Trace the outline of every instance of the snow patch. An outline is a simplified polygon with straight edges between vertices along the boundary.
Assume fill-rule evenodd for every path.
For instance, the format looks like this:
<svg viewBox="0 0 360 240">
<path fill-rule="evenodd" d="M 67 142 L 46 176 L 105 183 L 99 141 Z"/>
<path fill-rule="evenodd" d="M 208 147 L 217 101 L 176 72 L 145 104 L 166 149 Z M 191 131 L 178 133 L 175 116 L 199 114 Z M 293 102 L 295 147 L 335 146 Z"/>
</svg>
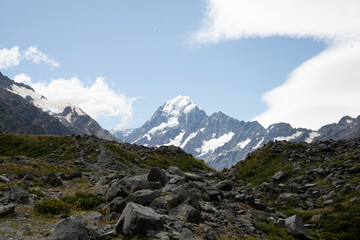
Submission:
<svg viewBox="0 0 360 240">
<path fill-rule="evenodd" d="M 160 124 L 160 125 L 153 128 L 147 133 L 152 134 L 153 134 L 158 131 L 162 130 L 166 128 L 170 128 L 175 127 L 179 125 L 178 118 L 174 117 L 170 117 L 166 123 L 164 122 Z"/>
<path fill-rule="evenodd" d="M 241 148 L 242 149 L 246 147 L 251 141 L 250 137 L 249 139 L 248 137 L 247 139 L 243 141 L 238 143 L 237 146 Z"/>
<path fill-rule="evenodd" d="M 274 141 L 288 141 L 296 138 L 300 136 L 303 132 L 299 131 L 297 131 L 297 132 L 290 136 L 285 137 L 287 136 L 278 137 L 274 138 Z"/>
<path fill-rule="evenodd" d="M 179 147 L 181 144 L 181 140 L 182 140 L 185 133 L 184 129 L 180 134 L 173 139 L 170 139 L 170 141 L 167 145 L 166 143 L 165 146 L 173 145 Z"/>
<path fill-rule="evenodd" d="M 219 137 L 220 138 L 211 139 L 207 141 L 204 140 L 202 143 L 201 152 L 200 156 L 202 156 L 210 152 L 212 152 L 216 150 L 218 148 L 222 146 L 226 143 L 230 141 L 234 135 L 234 133 L 233 132 L 229 132 Z"/>
<path fill-rule="evenodd" d="M 260 147 L 264 140 L 264 138 L 262 138 L 254 148 L 253 146 L 253 150 L 258 149 Z"/>
<path fill-rule="evenodd" d="M 168 115 L 175 116 L 179 116 L 181 111 L 191 111 L 196 105 L 191 102 L 193 101 L 189 98 L 191 97 L 185 96 L 180 95 L 175 98 L 166 102 L 162 110 L 165 113 Z"/>
<path fill-rule="evenodd" d="M 347 119 L 346 122 L 348 123 L 352 123 L 353 121 L 354 120 Z"/>
<path fill-rule="evenodd" d="M 308 143 L 312 143 L 314 139 L 315 138 L 321 136 L 319 135 L 322 135 L 317 132 L 310 132 L 309 135 L 309 137 L 305 139 L 305 142 Z"/>
<path fill-rule="evenodd" d="M 189 135 L 184 141 L 181 145 L 181 146 L 179 147 L 184 148 L 189 141 L 197 135 L 200 130 L 196 132 L 194 132 L 190 134 Z"/>
</svg>

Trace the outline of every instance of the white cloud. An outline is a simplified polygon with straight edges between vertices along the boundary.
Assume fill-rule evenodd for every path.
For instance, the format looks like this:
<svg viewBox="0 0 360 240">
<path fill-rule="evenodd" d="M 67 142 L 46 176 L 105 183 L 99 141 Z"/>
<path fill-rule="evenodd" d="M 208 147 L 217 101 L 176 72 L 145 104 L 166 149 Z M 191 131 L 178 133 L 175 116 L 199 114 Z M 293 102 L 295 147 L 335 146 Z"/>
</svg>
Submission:
<svg viewBox="0 0 360 240">
<path fill-rule="evenodd" d="M 60 65 L 59 63 L 52 59 L 48 57 L 49 56 L 41 52 L 37 49 L 37 46 L 31 46 L 23 53 L 22 58 L 33 62 L 37 64 L 38 64 L 41 62 L 43 62 L 47 64 L 52 67 L 59 67 Z"/>
<path fill-rule="evenodd" d="M 8 49 L 5 48 L 0 50 L 0 69 L 5 69 L 18 65 L 20 62 L 20 55 L 19 48 L 20 47 L 16 46 L 14 48 Z"/>
<path fill-rule="evenodd" d="M 233 40 L 256 37 L 266 37 L 275 36 L 311 38 L 328 42 L 328 48 L 323 52 L 302 64 L 291 73 L 284 84 L 270 91 L 263 96 L 263 101 L 268 105 L 268 109 L 263 113 L 255 118 L 265 125 L 283 121 L 288 122 L 295 126 L 301 126 L 315 129 L 325 124 L 337 121 L 344 115 L 351 115 L 356 116 L 360 114 L 360 1 L 355 0 L 231 0 L 209 0 L 206 14 L 202 28 L 192 36 L 192 41 L 198 43 L 215 43 L 226 40 Z"/>
<path fill-rule="evenodd" d="M 19 74 L 15 76 L 14 77 L 13 79 L 15 82 L 22 83 L 29 85 L 31 85 L 32 81 L 31 83 L 31 79 L 30 76 L 27 75 L 23 73 L 22 73 L 20 74 Z"/>
<path fill-rule="evenodd" d="M 66 102 L 81 108 L 84 111 L 90 116 L 95 119 L 99 118 L 100 116 L 109 117 L 121 117 L 121 122 L 117 127 L 117 129 L 121 129 L 125 128 L 133 113 L 133 102 L 138 98 L 130 98 L 116 92 L 109 87 L 104 78 L 98 77 L 96 81 L 87 86 L 79 79 L 76 77 L 72 77 L 74 78 L 66 79 L 61 78 L 52 80 L 50 83 L 32 83 L 30 84 L 34 89 L 38 93 L 45 96 L 48 100 Z"/>
<path fill-rule="evenodd" d="M 59 63 L 54 60 L 50 58 L 45 54 L 41 52 L 37 49 L 37 46 L 31 46 L 26 50 L 21 52 L 19 46 L 15 46 L 10 49 L 4 48 L 0 50 L 0 70 L 5 69 L 19 65 L 21 61 L 26 60 L 31 61 L 34 63 L 38 64 L 41 62 L 43 62 L 52 67 L 59 67 L 60 65 Z"/>
</svg>

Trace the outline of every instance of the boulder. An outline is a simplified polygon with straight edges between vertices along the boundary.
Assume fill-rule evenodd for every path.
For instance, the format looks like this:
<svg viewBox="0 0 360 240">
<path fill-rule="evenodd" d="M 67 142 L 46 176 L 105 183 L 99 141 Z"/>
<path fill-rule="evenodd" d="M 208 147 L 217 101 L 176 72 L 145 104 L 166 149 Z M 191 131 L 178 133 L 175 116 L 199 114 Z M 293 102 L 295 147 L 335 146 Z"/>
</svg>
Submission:
<svg viewBox="0 0 360 240">
<path fill-rule="evenodd" d="M 232 191 L 234 184 L 231 180 L 224 180 L 226 181 L 222 181 L 218 183 L 215 187 L 220 190 L 227 191 Z"/>
<path fill-rule="evenodd" d="M 183 204 L 179 209 L 179 215 L 184 217 L 186 218 L 188 222 L 193 223 L 199 224 L 201 218 L 200 211 L 199 211 L 189 204 Z"/>
<path fill-rule="evenodd" d="M 204 181 L 203 177 L 200 176 L 196 174 L 190 173 L 185 173 L 185 180 L 186 182 L 191 181 L 200 181 L 200 182 Z"/>
<path fill-rule="evenodd" d="M 285 173 L 281 171 L 280 171 L 276 173 L 275 173 L 273 177 L 272 178 L 273 180 L 278 181 L 279 181 L 285 177 Z"/>
<path fill-rule="evenodd" d="M 300 216 L 298 215 L 294 215 L 285 219 L 285 226 L 291 230 L 291 234 L 301 239 L 312 239 L 307 233 L 303 222 Z"/>
<path fill-rule="evenodd" d="M 278 205 L 295 206 L 293 207 L 299 206 L 300 202 L 300 198 L 298 194 L 294 193 L 281 193 L 278 197 L 277 201 L 277 205 Z"/>
<path fill-rule="evenodd" d="M 5 183 L 7 183 L 11 181 L 6 177 L 2 175 L 0 175 L 0 182 Z"/>
<path fill-rule="evenodd" d="M 185 176 L 184 172 L 177 167 L 171 166 L 169 167 L 168 167 L 167 171 L 168 173 L 173 175 L 177 175 L 181 177 L 185 177 Z"/>
<path fill-rule="evenodd" d="M 137 235 L 144 236 L 150 231 L 161 231 L 163 224 L 159 214 L 158 214 L 152 209 L 135 203 L 129 202 L 122 213 L 119 220 L 116 225 L 116 231 L 123 234 L 127 236 L 132 236 Z"/>
<path fill-rule="evenodd" d="M 122 212 L 126 205 L 126 201 L 121 197 L 115 197 L 106 207 L 106 212 L 109 213 L 113 212 L 118 213 L 122 213 Z"/>
<path fill-rule="evenodd" d="M 0 206 L 0 217 L 2 217 L 10 214 L 14 212 L 15 210 L 15 205 L 13 204 L 9 204 L 11 205 Z"/>
<path fill-rule="evenodd" d="M 144 174 L 140 175 L 137 175 L 129 177 L 124 178 L 121 180 L 121 184 L 127 188 L 128 190 L 132 190 L 135 191 L 145 189 L 149 189 L 150 187 L 149 181 L 147 179 L 148 174 Z"/>
<path fill-rule="evenodd" d="M 53 233 L 51 237 L 51 240 L 68 240 L 72 239 L 85 240 L 94 239 L 92 240 L 97 240 L 101 239 L 100 235 L 98 232 L 88 225 L 87 221 L 83 218 L 77 215 L 72 216 L 64 219 L 58 222 L 55 227 Z"/>
<path fill-rule="evenodd" d="M 44 184 L 49 186 L 52 187 L 57 187 L 62 185 L 63 184 L 60 178 L 53 173 L 50 173 L 43 181 Z"/>
<path fill-rule="evenodd" d="M 128 196 L 128 202 L 133 202 L 142 205 L 147 205 L 151 203 L 154 200 L 158 193 L 159 192 L 148 189 L 143 189 L 145 190 L 140 190 L 133 193 Z"/>
<path fill-rule="evenodd" d="M 30 200 L 30 195 L 23 187 L 16 185 L 14 185 L 10 187 L 10 189 L 9 202 L 24 203 L 28 203 Z"/>
<path fill-rule="evenodd" d="M 112 182 L 108 190 L 107 191 L 105 196 L 107 201 L 110 202 L 115 198 L 118 197 L 126 198 L 128 196 L 129 192 L 122 184 L 119 180 L 116 180 Z"/>
<path fill-rule="evenodd" d="M 71 180 L 78 179 L 82 179 L 82 172 L 74 172 L 76 173 L 72 173 L 68 175 L 64 175 L 62 178 L 64 179 L 62 180 Z"/>
<path fill-rule="evenodd" d="M 162 169 L 158 168 L 152 168 L 149 173 L 147 177 L 147 180 L 150 182 L 160 182 L 162 186 L 165 186 L 169 180 L 166 174 Z"/>
</svg>

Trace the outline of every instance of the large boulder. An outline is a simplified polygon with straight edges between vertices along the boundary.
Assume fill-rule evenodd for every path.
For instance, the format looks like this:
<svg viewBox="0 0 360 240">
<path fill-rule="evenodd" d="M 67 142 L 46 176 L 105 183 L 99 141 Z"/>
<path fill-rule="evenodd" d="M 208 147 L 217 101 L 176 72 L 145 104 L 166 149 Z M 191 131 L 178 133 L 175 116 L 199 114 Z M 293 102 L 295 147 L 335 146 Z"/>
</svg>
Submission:
<svg viewBox="0 0 360 240">
<path fill-rule="evenodd" d="M 107 191 L 105 196 L 107 201 L 110 202 L 115 198 L 118 197 L 126 198 L 128 196 L 129 192 L 122 184 L 119 180 L 114 180 L 111 184 L 108 190 Z"/>
<path fill-rule="evenodd" d="M 300 196 L 298 194 L 294 193 L 281 193 L 278 197 L 277 201 L 277 205 L 282 206 L 290 206 L 297 207 L 301 205 L 301 203 Z"/>
<path fill-rule="evenodd" d="M 173 175 L 177 175 L 183 177 L 185 177 L 185 175 L 183 171 L 177 167 L 173 166 L 169 166 L 171 167 L 168 167 L 167 172 Z"/>
<path fill-rule="evenodd" d="M 121 197 L 115 197 L 106 207 L 106 211 L 109 213 L 113 212 L 121 214 L 126 205 L 126 201 Z"/>
<path fill-rule="evenodd" d="M 148 174 L 143 174 L 141 175 L 137 175 L 129 177 L 126 177 L 121 180 L 121 183 L 129 190 L 135 191 L 144 189 L 148 189 L 150 188 L 150 184 L 148 180 L 147 181 Z"/>
<path fill-rule="evenodd" d="M 162 186 L 165 186 L 169 180 L 166 174 L 162 169 L 156 167 L 151 169 L 147 177 L 147 180 L 150 182 L 160 182 Z"/>
<path fill-rule="evenodd" d="M 10 189 L 9 202 L 24 203 L 28 203 L 30 200 L 30 195 L 23 187 L 16 185 L 14 185 L 10 187 Z"/>
<path fill-rule="evenodd" d="M 179 209 L 179 215 L 184 217 L 186 218 L 188 222 L 199 224 L 201 218 L 200 211 L 198 210 L 194 207 L 189 204 L 183 204 Z"/>
<path fill-rule="evenodd" d="M 218 183 L 215 187 L 220 190 L 227 191 L 232 191 L 234 183 L 233 185 L 233 182 L 230 180 L 224 180 L 226 181 L 222 181 Z"/>
<path fill-rule="evenodd" d="M 291 230 L 291 234 L 298 238 L 299 239 L 312 239 L 307 233 L 303 222 L 300 216 L 296 215 L 294 215 L 285 219 L 285 226 Z"/>
<path fill-rule="evenodd" d="M 57 187 L 62 185 L 63 184 L 61 179 L 53 173 L 50 173 L 43 181 L 44 184 L 51 187 Z"/>
<path fill-rule="evenodd" d="M 143 205 L 147 205 L 151 203 L 155 198 L 158 194 L 158 191 L 154 191 L 149 189 L 143 189 L 145 190 L 140 190 L 130 194 L 127 200 L 129 201 L 127 202 L 132 202 Z"/>
<path fill-rule="evenodd" d="M 100 234 L 94 229 L 88 225 L 87 221 L 83 218 L 77 215 L 72 215 L 74 216 L 69 217 L 58 222 L 55 227 L 53 233 L 51 237 L 51 240 L 70 240 L 74 239 L 81 240 L 97 240 L 101 239 Z"/>
<path fill-rule="evenodd" d="M 148 231 L 161 231 L 163 224 L 159 214 L 158 214 L 152 209 L 135 203 L 129 202 L 122 213 L 120 218 L 116 226 L 116 231 L 123 234 L 127 236 L 133 236 L 137 235 L 144 236 L 146 235 Z"/>
</svg>

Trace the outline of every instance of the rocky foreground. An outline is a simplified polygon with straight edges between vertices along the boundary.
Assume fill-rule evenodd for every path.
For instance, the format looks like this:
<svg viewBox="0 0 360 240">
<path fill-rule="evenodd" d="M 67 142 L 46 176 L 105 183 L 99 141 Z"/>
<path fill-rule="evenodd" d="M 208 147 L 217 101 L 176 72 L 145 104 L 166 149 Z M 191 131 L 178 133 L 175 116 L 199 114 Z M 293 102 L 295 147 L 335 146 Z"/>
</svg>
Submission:
<svg viewBox="0 0 360 240">
<path fill-rule="evenodd" d="M 0 148 L 0 239 L 185 239 L 358 239 L 360 232 L 360 140 L 318 142 L 314 144 L 280 142 L 270 143 L 253 153 L 245 160 L 228 171 L 216 172 L 176 147 L 147 148 L 130 144 L 119 144 L 92 137 L 40 137 L 0 134 L 2 142 Z"/>
</svg>

